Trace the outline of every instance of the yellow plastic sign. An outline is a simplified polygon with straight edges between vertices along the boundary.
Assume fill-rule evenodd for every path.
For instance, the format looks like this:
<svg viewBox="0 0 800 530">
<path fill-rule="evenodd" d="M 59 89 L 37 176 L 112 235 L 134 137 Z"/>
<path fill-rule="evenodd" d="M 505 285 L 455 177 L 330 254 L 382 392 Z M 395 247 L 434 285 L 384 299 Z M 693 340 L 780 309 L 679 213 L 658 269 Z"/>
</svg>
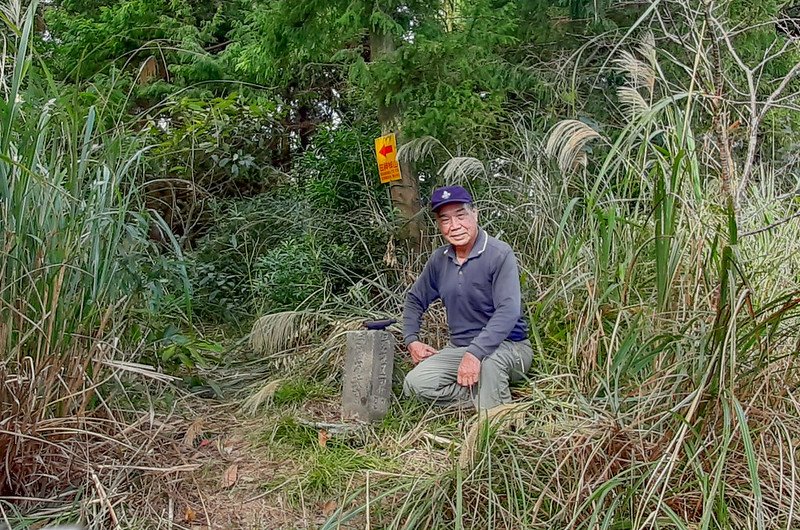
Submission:
<svg viewBox="0 0 800 530">
<path fill-rule="evenodd" d="M 400 167 L 397 158 L 397 150 L 395 134 L 391 133 L 375 139 L 375 145 L 376 157 L 378 164 L 381 183 L 387 183 L 401 179 Z"/>
</svg>

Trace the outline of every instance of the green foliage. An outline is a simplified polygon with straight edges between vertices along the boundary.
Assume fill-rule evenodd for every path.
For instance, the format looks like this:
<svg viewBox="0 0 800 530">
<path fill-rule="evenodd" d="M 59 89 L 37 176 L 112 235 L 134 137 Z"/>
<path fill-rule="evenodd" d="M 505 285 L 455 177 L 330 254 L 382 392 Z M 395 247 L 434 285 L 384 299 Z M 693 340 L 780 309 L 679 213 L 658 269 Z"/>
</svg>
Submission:
<svg viewBox="0 0 800 530">
<path fill-rule="evenodd" d="M 316 430 L 306 425 L 302 425 L 293 417 L 288 415 L 279 418 L 274 427 L 265 433 L 265 441 L 270 444 L 279 443 L 288 445 L 299 448 L 312 448 L 318 444 L 318 435 Z"/>
<path fill-rule="evenodd" d="M 528 422 L 513 431 L 496 424 L 469 438 L 470 426 L 411 402 L 398 403 L 359 450 L 335 438 L 322 449 L 316 430 L 287 415 L 270 424 L 264 443 L 303 464 L 290 498 L 331 497 L 370 469 L 397 471 L 385 482 L 371 483 L 371 507 L 359 491 L 330 523 L 371 510 L 375 527 L 592 528 L 657 525 L 690 528 L 756 521 L 758 527 L 796 527 L 797 462 L 791 434 L 800 428 L 790 390 L 796 387 L 797 277 L 796 181 L 798 119 L 793 109 L 770 109 L 759 137 L 755 171 L 737 207 L 722 186 L 716 121 L 727 111 L 735 174 L 752 139 L 745 120 L 736 124 L 743 75 L 722 41 L 694 26 L 704 3 L 662 3 L 658 19 L 655 60 L 638 48 L 631 54 L 654 88 L 614 61 L 628 45 L 628 28 L 650 4 L 589 1 L 374 2 L 65 0 L 47 3 L 36 56 L 23 49 L 29 40 L 10 30 L 5 41 L 17 53 L 12 74 L 0 80 L 0 196 L 5 237 L 0 256 L 0 341 L 8 354 L 0 370 L 0 406 L 13 412 L 14 435 L 0 434 L 0 453 L 8 455 L 1 493 L 38 496 L 57 490 L 49 480 L 65 469 L 40 469 L 52 441 L 34 435 L 96 415 L 109 425 L 101 381 L 129 361 L 144 361 L 184 377 L 184 385 L 219 392 L 209 374 L 223 351 L 189 324 L 235 322 L 244 327 L 264 312 L 305 309 L 290 319 L 298 336 L 273 343 L 301 347 L 288 365 L 335 380 L 341 363 L 341 336 L 364 314 L 397 316 L 412 270 L 393 270 L 389 193 L 377 180 L 372 145 L 382 126 L 400 128 L 408 140 L 430 135 L 441 141 L 417 163 L 424 192 L 441 181 L 467 183 L 475 191 L 485 228 L 512 244 L 520 258 L 532 339 L 537 349 L 532 385 L 521 391 Z M 724 24 L 742 24 L 732 42 L 749 66 L 787 42 L 766 22 L 780 4 L 732 1 L 716 12 Z M 331 385 L 291 378 L 273 394 L 274 404 L 289 408 L 336 393 Z M 798 61 L 792 46 L 757 75 L 762 100 Z M 562 157 L 547 145 L 562 118 L 577 118 L 602 136 L 586 142 L 574 126 L 557 144 L 574 155 Z M 184 205 L 153 185 L 161 181 L 183 190 Z M 256 359 L 272 376 L 285 358 Z M 715 100 L 717 75 L 736 88 Z M 701 52 L 671 43 L 689 34 Z M 706 47 L 721 45 L 721 71 Z M 109 428 L 101 436 L 127 438 L 131 431 Z M 159 256 L 147 237 L 161 229 Z M 142 203 L 165 219 L 160 225 L 143 211 Z M 476 456 L 465 469 L 456 452 Z M 106 468 L 86 466 L 75 477 Z M 88 454 L 69 445 L 63 454 Z"/>
<path fill-rule="evenodd" d="M 769 20 L 773 20 L 778 15 L 780 8 L 790 3 L 785 0 L 760 0 L 756 2 L 750 2 L 746 0 L 730 0 L 723 5 L 733 25 L 742 24 L 746 26 L 752 26 Z M 774 30 L 772 26 L 767 26 L 767 31 Z"/>
<path fill-rule="evenodd" d="M 325 127 L 318 131 L 310 148 L 297 158 L 293 173 L 303 188 L 302 193 L 306 196 L 314 208 L 331 212 L 354 211 L 364 207 L 365 195 L 379 196 L 383 190 L 379 184 L 377 168 L 374 162 L 373 138 L 380 135 L 380 131 L 369 121 L 352 123 L 345 127 Z"/>
<path fill-rule="evenodd" d="M 154 2 L 140 0 L 92 1 L 62 0 L 44 8 L 44 18 L 50 37 L 43 43 L 53 55 L 52 62 L 56 75 L 74 79 L 85 79 L 114 65 L 120 68 L 127 67 L 130 75 L 137 75 L 140 63 L 150 56 L 156 58 L 162 69 L 168 66 L 172 74 L 178 76 L 170 80 L 181 86 L 211 79 L 224 79 L 224 67 L 203 50 L 204 45 L 212 51 L 224 41 L 228 32 L 246 4 L 239 1 L 215 2 L 198 2 L 190 0 L 158 0 Z"/>
<path fill-rule="evenodd" d="M 315 307 L 325 298 L 327 289 L 322 271 L 322 258 L 312 237 L 307 237 L 300 240 L 283 241 L 257 259 L 254 269 L 255 276 L 254 295 L 262 300 L 266 311 L 271 312 L 308 306 Z"/>
<path fill-rule="evenodd" d="M 163 338 L 158 341 L 158 353 L 160 364 L 168 373 L 174 373 L 180 367 L 191 369 L 196 367 L 207 368 L 213 363 L 219 362 L 219 355 L 224 351 L 220 344 L 188 336 L 173 325 L 168 325 L 163 334 Z"/>
<path fill-rule="evenodd" d="M 216 218 L 223 219 L 190 256 L 190 273 L 193 279 L 195 308 L 205 317 L 227 320 L 300 307 L 312 309 L 318 307 L 332 295 L 337 296 L 347 293 L 360 278 L 374 274 L 375 261 L 385 252 L 388 227 L 376 213 L 387 208 L 388 201 L 381 188 L 371 161 L 368 175 L 364 175 L 365 157 L 373 155 L 364 146 L 373 143 L 370 129 L 352 128 L 320 131 L 303 157 L 298 160 L 289 176 L 291 183 L 248 200 L 227 202 Z"/>
<path fill-rule="evenodd" d="M 216 226 L 189 256 L 187 267 L 193 287 L 194 306 L 199 315 L 210 320 L 235 320 L 254 314 L 256 299 L 253 291 L 254 273 L 256 260 L 278 244 L 284 237 L 298 237 L 302 235 L 302 225 L 292 224 L 303 209 L 289 193 L 270 195 L 261 195 L 252 200 L 232 202 L 214 216 L 219 220 Z"/>
<path fill-rule="evenodd" d="M 464 21 L 450 32 L 443 32 L 442 28 L 424 27 L 416 33 L 413 43 L 404 44 L 397 52 L 363 70 L 365 76 L 354 78 L 372 92 L 378 100 L 403 109 L 404 131 L 412 137 L 430 136 L 457 144 L 467 144 L 497 127 L 510 96 L 520 99 L 527 95 L 538 94 L 539 82 L 536 75 L 508 62 L 507 53 L 520 45 L 518 7 L 511 1 L 498 9 L 489 2 L 475 2 L 461 8 Z"/>
<path fill-rule="evenodd" d="M 322 383 L 306 379 L 293 379 L 283 383 L 276 391 L 273 397 L 273 402 L 275 406 L 299 404 L 310 401 L 327 398 L 335 398 L 336 393 L 336 389 Z"/>
<path fill-rule="evenodd" d="M 339 488 L 354 475 L 373 470 L 387 471 L 392 470 L 395 466 L 393 461 L 370 454 L 366 451 L 349 447 L 336 437 L 329 440 L 324 447 L 320 447 L 318 433 L 314 428 L 299 423 L 292 416 L 283 416 L 267 435 L 267 442 L 273 447 L 291 447 L 294 451 L 293 456 L 298 458 L 299 474 L 296 481 L 289 483 L 282 477 L 279 483 L 265 485 L 269 489 L 279 488 L 295 502 L 308 498 L 324 498 L 340 492 Z"/>
<path fill-rule="evenodd" d="M 281 166 L 282 147 L 278 144 L 282 134 L 274 103 L 264 98 L 252 98 L 248 100 L 236 93 L 231 93 L 225 97 L 209 99 L 183 98 L 150 119 L 148 131 L 157 146 L 150 153 L 155 178 L 180 178 L 189 180 L 214 197 L 238 197 L 254 195 L 277 183 L 276 168 Z"/>
<path fill-rule="evenodd" d="M 391 469 L 392 463 L 384 459 L 365 454 L 357 450 L 345 447 L 335 447 L 316 451 L 307 464 L 302 482 L 302 490 L 316 496 L 327 495 L 338 492 L 344 482 L 355 474 L 360 474 L 365 471 L 378 470 L 385 471 Z"/>
<path fill-rule="evenodd" d="M 427 135 L 458 142 L 473 141 L 497 126 L 510 97 L 522 102 L 524 96 L 545 94 L 540 78 L 530 70 L 511 63 L 509 55 L 518 52 L 525 45 L 521 41 L 527 34 L 520 24 L 520 13 L 530 12 L 523 2 L 487 2 L 458 4 L 452 16 L 453 23 L 442 20 L 435 4 L 405 4 L 401 7 L 364 2 L 330 3 L 304 2 L 300 8 L 291 2 L 275 2 L 255 9 L 235 32 L 237 43 L 227 50 L 238 70 L 260 82 L 310 89 L 324 98 L 326 87 L 348 82 L 366 96 L 368 104 L 401 108 L 403 128 L 413 137 Z M 376 40 L 386 35 L 393 42 L 385 53 L 377 48 Z"/>
<path fill-rule="evenodd" d="M 48 296 L 41 296 L 45 290 L 52 292 L 55 281 L 64 306 L 47 318 L 64 318 L 63 324 L 74 331 L 73 326 L 91 328 L 99 324 L 103 309 L 123 298 L 132 299 L 139 294 L 140 265 L 149 261 L 150 244 L 147 239 L 147 220 L 137 210 L 137 197 L 131 184 L 138 170 L 142 152 L 134 139 L 114 136 L 96 128 L 99 120 L 96 107 L 82 108 L 55 93 L 49 105 L 36 108 L 36 99 L 19 90 L 0 103 L 0 116 L 4 125 L 0 145 L 5 151 L 0 162 L 0 197 L 8 245 L 4 257 L 9 262 L 2 269 L 6 275 L 5 303 L 14 306 L 13 299 L 29 289 L 32 303 L 26 308 L 41 315 L 30 314 L 30 321 L 35 322 L 55 308 L 48 307 Z M 19 58 L 19 70 L 25 66 L 25 61 Z M 44 80 L 27 80 L 33 85 Z M 64 131 L 75 135 L 61 136 Z"/>
</svg>

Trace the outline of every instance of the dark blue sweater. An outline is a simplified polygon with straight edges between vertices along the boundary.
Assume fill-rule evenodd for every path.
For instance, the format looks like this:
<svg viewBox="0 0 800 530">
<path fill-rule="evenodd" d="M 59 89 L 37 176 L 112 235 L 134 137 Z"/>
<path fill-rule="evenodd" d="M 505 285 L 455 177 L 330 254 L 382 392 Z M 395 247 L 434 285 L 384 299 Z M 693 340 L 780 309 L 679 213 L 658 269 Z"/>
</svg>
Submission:
<svg viewBox="0 0 800 530">
<path fill-rule="evenodd" d="M 448 245 L 435 249 L 423 271 L 406 296 L 403 319 L 405 346 L 417 340 L 423 314 L 430 304 L 440 297 L 446 309 L 451 343 L 459 347 L 468 346 L 468 351 L 480 359 L 492 354 L 504 340 L 519 341 L 527 339 L 527 325 L 522 317 L 520 285 L 517 261 L 510 246 L 479 229 L 475 244 L 468 258 L 460 266 L 455 262 L 455 251 Z"/>
</svg>

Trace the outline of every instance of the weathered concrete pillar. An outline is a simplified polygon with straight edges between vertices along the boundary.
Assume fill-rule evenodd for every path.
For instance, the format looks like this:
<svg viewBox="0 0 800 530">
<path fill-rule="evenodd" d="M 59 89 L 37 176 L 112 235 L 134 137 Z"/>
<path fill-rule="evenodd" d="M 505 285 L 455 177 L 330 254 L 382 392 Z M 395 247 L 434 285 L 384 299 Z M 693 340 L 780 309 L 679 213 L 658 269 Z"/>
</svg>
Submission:
<svg viewBox="0 0 800 530">
<path fill-rule="evenodd" d="M 395 338 L 390 332 L 377 330 L 348 331 L 347 338 L 347 350 L 344 367 L 342 399 L 342 419 L 356 419 L 368 422 L 380 420 L 387 414 L 391 400 Z"/>
</svg>

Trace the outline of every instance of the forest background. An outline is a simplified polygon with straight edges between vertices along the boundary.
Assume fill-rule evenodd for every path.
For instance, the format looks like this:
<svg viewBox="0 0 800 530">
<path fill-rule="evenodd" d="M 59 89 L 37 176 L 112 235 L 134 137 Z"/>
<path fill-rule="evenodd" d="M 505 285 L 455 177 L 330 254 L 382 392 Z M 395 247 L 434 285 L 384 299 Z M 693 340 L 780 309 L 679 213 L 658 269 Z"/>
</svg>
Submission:
<svg viewBox="0 0 800 530">
<path fill-rule="evenodd" d="M 797 528 L 798 499 L 798 253 L 800 9 L 781 1 L 447 0 L 440 2 L 361 1 L 6 0 L 0 7 L 3 26 L 0 65 L 0 207 L 3 235 L 0 264 L 0 516 L 10 528 L 38 528 L 46 522 L 81 520 L 91 528 L 285 528 Z M 536 354 L 529 381 L 513 389 L 517 406 L 483 419 L 396 400 L 384 422 L 355 432 L 335 431 L 345 334 L 367 318 L 398 318 L 404 293 L 439 240 L 424 203 L 433 186 L 456 183 L 473 190 L 485 229 L 513 245 L 520 261 L 527 317 Z M 398 186 L 379 183 L 373 138 L 397 132 L 404 179 Z M 427 341 L 441 346 L 446 331 L 441 307 L 426 322 Z M 409 363 L 398 361 L 396 384 Z"/>
</svg>

